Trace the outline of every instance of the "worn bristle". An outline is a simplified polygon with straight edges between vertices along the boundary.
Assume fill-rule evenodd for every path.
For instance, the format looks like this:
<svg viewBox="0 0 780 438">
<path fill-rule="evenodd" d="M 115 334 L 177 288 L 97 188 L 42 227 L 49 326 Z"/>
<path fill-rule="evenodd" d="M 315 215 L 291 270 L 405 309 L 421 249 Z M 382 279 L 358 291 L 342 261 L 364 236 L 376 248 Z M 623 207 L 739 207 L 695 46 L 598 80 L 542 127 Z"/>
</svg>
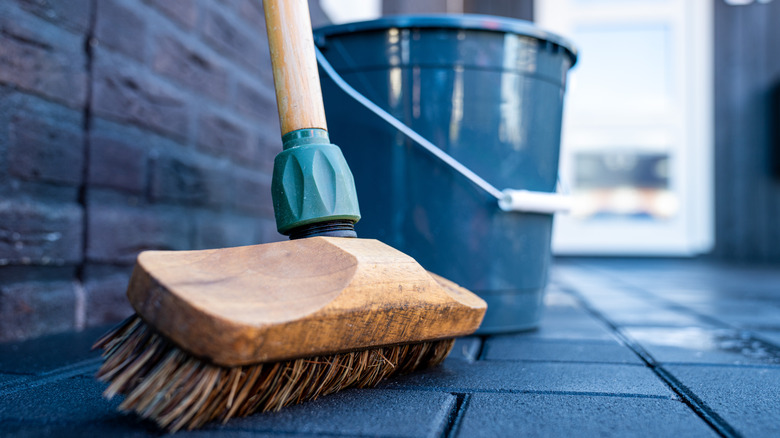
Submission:
<svg viewBox="0 0 780 438">
<path fill-rule="evenodd" d="M 97 375 L 98 380 L 110 383 L 104 394 L 109 399 L 118 394 L 125 394 L 126 398 L 118 408 L 124 411 L 134 411 L 142 417 L 150 419 L 172 432 L 182 428 L 193 429 L 215 420 L 226 421 L 230 418 L 244 416 L 257 412 L 278 410 L 285 406 L 309 400 L 350 387 L 371 387 L 390 375 L 406 373 L 422 367 L 438 364 L 446 357 L 453 345 L 452 339 L 369 349 L 359 351 L 278 362 L 234 367 L 223 367 L 212 364 L 187 354 L 146 325 L 139 316 L 135 315 L 97 341 L 94 348 L 104 348 L 104 362 Z"/>
</svg>

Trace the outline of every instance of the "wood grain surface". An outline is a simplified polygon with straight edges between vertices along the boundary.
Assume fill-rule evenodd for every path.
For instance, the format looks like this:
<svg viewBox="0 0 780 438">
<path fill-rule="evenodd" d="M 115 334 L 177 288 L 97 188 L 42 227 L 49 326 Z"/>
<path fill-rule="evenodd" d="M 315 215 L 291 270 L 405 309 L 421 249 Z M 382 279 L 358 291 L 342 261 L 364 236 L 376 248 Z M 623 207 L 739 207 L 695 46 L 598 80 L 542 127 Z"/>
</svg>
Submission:
<svg viewBox="0 0 780 438">
<path fill-rule="evenodd" d="M 327 130 L 327 126 L 323 104 L 307 0 L 264 0 L 264 6 L 276 94 L 282 135 L 298 129 L 317 128 Z"/>
<path fill-rule="evenodd" d="M 305 239 L 233 248 L 193 251 L 148 251 L 140 254 L 128 290 L 128 296 L 137 313 L 150 325 L 188 352 L 223 366 L 233 366 L 350 351 L 370 347 L 448 338 L 469 334 L 477 329 L 487 306 L 479 297 L 449 281 L 429 273 L 410 257 L 376 240 L 347 238 L 315 237 Z"/>
</svg>

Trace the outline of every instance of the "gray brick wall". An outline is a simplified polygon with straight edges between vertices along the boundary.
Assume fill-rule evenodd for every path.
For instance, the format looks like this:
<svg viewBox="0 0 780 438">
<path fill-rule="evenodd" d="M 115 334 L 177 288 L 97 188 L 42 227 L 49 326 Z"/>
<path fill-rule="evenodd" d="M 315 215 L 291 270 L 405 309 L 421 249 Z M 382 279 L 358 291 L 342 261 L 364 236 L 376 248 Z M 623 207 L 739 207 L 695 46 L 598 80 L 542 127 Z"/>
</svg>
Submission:
<svg viewBox="0 0 780 438">
<path fill-rule="evenodd" d="M 71 0 L 65 1 L 7 0 L 0 2 L 0 342 L 114 322 L 131 312 L 123 294 L 136 254 L 143 249 L 193 249 L 243 245 L 277 240 L 270 197 L 271 161 L 281 147 L 261 0 Z M 328 22 L 322 10 L 312 1 L 312 18 L 316 25 Z"/>
</svg>

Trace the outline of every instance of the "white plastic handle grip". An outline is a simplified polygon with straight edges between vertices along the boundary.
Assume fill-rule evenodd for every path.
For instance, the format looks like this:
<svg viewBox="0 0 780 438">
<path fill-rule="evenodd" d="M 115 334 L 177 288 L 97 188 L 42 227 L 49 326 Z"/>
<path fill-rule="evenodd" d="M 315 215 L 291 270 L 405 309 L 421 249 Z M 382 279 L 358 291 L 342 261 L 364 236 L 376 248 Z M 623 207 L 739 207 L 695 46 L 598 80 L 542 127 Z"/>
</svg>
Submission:
<svg viewBox="0 0 780 438">
<path fill-rule="evenodd" d="M 571 196 L 555 193 L 535 192 L 524 190 L 506 189 L 502 191 L 503 196 L 498 201 L 499 207 L 504 211 L 528 212 L 531 213 L 552 214 L 560 212 L 567 212 L 571 210 L 573 201 Z"/>
</svg>

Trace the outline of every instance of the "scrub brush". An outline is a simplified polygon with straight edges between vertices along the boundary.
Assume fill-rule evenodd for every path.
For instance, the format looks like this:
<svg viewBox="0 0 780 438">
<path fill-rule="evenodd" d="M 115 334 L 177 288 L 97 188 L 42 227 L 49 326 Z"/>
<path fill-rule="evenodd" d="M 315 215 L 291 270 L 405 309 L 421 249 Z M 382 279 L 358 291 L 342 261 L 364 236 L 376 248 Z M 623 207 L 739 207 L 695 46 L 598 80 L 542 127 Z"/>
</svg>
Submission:
<svg viewBox="0 0 780 438">
<path fill-rule="evenodd" d="M 449 281 L 426 271 L 412 258 L 376 240 L 355 238 L 354 223 L 360 218 L 353 179 L 340 150 L 328 138 L 306 0 L 264 0 L 284 149 L 275 159 L 272 190 L 278 230 L 294 240 L 252 246 L 194 251 L 147 251 L 139 254 L 126 295 L 137 313 L 96 342 L 105 360 L 96 377 L 109 383 L 104 396 L 126 395 L 118 409 L 134 412 L 168 430 L 193 429 L 212 421 L 272 410 L 351 387 L 371 387 L 386 377 L 441 363 L 451 348 L 455 337 L 469 334 L 478 328 L 487 306 L 479 297 Z"/>
</svg>

